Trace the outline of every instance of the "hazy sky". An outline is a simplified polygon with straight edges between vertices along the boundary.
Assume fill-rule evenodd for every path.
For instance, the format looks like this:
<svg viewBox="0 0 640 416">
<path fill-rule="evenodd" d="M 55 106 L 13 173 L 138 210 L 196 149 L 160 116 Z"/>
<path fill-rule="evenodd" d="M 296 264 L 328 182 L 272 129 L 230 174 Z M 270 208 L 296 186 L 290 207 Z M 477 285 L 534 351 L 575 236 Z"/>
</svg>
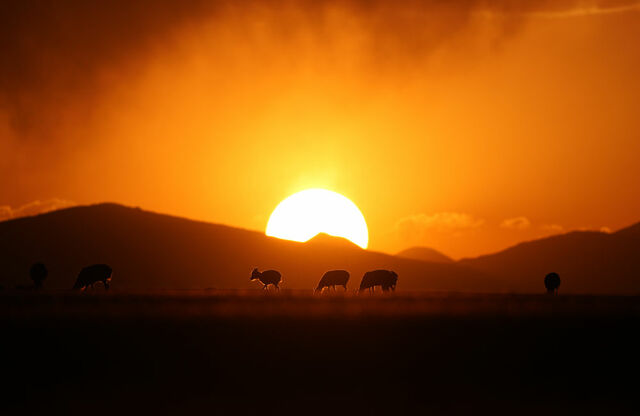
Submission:
<svg viewBox="0 0 640 416">
<path fill-rule="evenodd" d="M 392 252 L 414 245 L 428 245 L 456 257 L 487 253 L 524 240 L 580 228 L 614 230 L 640 220 L 640 7 L 637 1 L 280 1 L 240 2 L 236 1 L 120 1 L 111 2 L 59 1 L 4 1 L 0 6 L 0 218 L 53 206 L 111 201 L 188 217 L 264 231 L 270 213 L 284 197 L 308 187 L 324 187 L 346 195 L 360 207 L 370 227 L 370 249 Z"/>
</svg>

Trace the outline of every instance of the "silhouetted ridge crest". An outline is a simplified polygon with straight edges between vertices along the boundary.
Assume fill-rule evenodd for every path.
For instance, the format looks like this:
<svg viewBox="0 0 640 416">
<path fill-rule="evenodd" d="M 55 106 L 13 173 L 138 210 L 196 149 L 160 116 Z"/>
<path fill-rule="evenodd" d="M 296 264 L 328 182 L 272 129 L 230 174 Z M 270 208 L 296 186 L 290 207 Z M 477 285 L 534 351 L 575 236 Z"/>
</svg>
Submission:
<svg viewBox="0 0 640 416">
<path fill-rule="evenodd" d="M 361 249 L 346 239 L 320 234 L 306 243 L 301 243 L 268 237 L 261 231 L 253 231 L 156 213 L 109 203 L 86 206 L 77 206 L 34 216 L 0 222 L 0 285 L 7 287 L 30 285 L 29 269 L 36 261 L 47 265 L 48 275 L 46 281 L 47 290 L 72 288 L 80 269 L 92 264 L 107 264 L 113 268 L 113 286 L 119 290 L 194 289 L 212 288 L 229 289 L 255 289 L 246 276 L 255 268 L 262 270 L 274 269 L 281 272 L 285 289 L 312 289 L 327 270 L 347 270 L 356 281 L 368 271 L 380 269 L 394 270 L 402 279 L 401 290 L 420 290 L 486 292 L 519 292 L 542 293 L 541 278 L 552 270 L 562 276 L 563 293 L 640 293 L 640 248 L 636 225 L 612 234 L 599 232 L 574 232 L 520 244 L 497 254 L 451 263 L 436 263 L 409 259 Z"/>
<path fill-rule="evenodd" d="M 452 263 L 453 261 L 451 258 L 440 252 L 434 249 L 427 247 L 413 247 L 400 251 L 395 256 L 423 261 L 442 263 Z"/>
<path fill-rule="evenodd" d="M 637 223 L 628 227 L 623 228 L 613 233 L 615 235 L 620 235 L 633 236 L 640 237 L 640 222 Z"/>
<path fill-rule="evenodd" d="M 81 269 L 92 264 L 108 264 L 113 270 L 112 284 L 116 290 L 201 289 L 207 288 L 230 289 L 256 289 L 246 277 L 255 268 L 262 270 L 274 269 L 282 273 L 283 288 L 311 290 L 328 270 L 346 269 L 357 281 L 369 270 L 387 269 L 396 271 L 402 278 L 402 290 L 502 291 L 507 289 L 502 283 L 481 272 L 451 264 L 426 263 L 362 249 L 344 238 L 320 234 L 306 243 L 267 237 L 263 231 L 253 231 L 156 213 L 109 203 L 86 206 L 78 206 L 35 216 L 0 223 L 0 284 L 6 287 L 30 284 L 28 271 L 33 262 L 43 262 L 49 271 L 46 288 L 66 290 L 72 287 Z"/>
<path fill-rule="evenodd" d="M 575 231 L 517 244 L 500 252 L 468 259 L 462 259 L 458 263 L 503 279 L 518 279 L 521 286 L 530 292 L 536 292 L 536 282 L 551 269 L 562 275 L 564 293 L 635 294 L 640 293 L 640 282 L 637 278 L 640 273 L 640 240 L 639 225 L 636 224 L 614 233 L 607 233 L 599 231 Z"/>
<path fill-rule="evenodd" d="M 334 236 L 324 233 L 318 233 L 318 234 L 306 242 L 304 243 L 310 245 L 319 245 L 332 246 L 346 248 L 359 249 L 361 250 L 362 248 L 348 239 L 342 237 Z"/>
</svg>

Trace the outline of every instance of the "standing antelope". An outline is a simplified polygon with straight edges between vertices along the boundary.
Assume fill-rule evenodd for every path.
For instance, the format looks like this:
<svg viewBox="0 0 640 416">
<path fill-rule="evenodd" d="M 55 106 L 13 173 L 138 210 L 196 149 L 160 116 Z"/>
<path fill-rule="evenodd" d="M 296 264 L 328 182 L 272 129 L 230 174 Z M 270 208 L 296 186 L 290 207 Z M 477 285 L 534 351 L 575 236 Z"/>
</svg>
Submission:
<svg viewBox="0 0 640 416">
<path fill-rule="evenodd" d="M 281 281 L 281 273 L 275 270 L 267 270 L 263 272 L 259 272 L 257 268 L 254 268 L 250 280 L 251 281 L 258 279 L 264 285 L 263 289 L 267 289 L 267 285 L 271 284 L 277 289 L 279 290 L 279 286 L 278 286 Z"/>
</svg>

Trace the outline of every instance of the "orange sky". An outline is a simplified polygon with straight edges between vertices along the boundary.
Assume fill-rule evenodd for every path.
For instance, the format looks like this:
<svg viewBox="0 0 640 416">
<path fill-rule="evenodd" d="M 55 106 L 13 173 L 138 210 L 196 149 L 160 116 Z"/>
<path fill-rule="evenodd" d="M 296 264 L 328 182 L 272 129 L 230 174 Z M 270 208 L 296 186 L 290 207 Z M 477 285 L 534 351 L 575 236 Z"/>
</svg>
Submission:
<svg viewBox="0 0 640 416">
<path fill-rule="evenodd" d="M 67 9 L 52 7 L 39 14 L 18 5 L 0 15 L 12 24 L 3 33 L 9 58 L 0 67 L 0 206 L 16 207 L 37 200 L 59 199 L 81 203 L 112 201 L 198 219 L 263 230 L 274 207 L 285 197 L 303 188 L 322 187 L 344 194 L 360 207 L 370 227 L 370 249 L 392 252 L 414 245 L 428 245 L 456 258 L 496 251 L 517 242 L 574 229 L 616 229 L 640 220 L 639 163 L 640 147 L 640 9 L 631 1 L 585 2 L 453 2 L 415 1 L 392 5 L 388 2 L 305 2 L 277 1 L 241 6 L 232 2 L 187 2 L 187 7 L 144 1 L 127 13 L 97 11 L 72 1 Z M 94 29 L 93 19 L 106 22 Z"/>
</svg>

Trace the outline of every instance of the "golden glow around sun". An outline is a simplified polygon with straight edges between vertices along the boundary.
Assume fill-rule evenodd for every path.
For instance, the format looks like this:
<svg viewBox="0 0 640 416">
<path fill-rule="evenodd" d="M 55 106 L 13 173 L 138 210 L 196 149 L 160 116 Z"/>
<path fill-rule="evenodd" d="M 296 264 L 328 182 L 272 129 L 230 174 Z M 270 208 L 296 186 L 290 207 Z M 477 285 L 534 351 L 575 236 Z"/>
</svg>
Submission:
<svg viewBox="0 0 640 416">
<path fill-rule="evenodd" d="M 266 230 L 266 235 L 284 239 L 302 242 L 307 241 L 319 233 L 325 233 L 331 235 L 345 238 L 365 249 L 368 244 L 368 229 L 364 217 L 356 205 L 343 195 L 324 189 L 308 189 L 296 193 L 283 200 L 275 209 L 269 219 Z"/>
</svg>

